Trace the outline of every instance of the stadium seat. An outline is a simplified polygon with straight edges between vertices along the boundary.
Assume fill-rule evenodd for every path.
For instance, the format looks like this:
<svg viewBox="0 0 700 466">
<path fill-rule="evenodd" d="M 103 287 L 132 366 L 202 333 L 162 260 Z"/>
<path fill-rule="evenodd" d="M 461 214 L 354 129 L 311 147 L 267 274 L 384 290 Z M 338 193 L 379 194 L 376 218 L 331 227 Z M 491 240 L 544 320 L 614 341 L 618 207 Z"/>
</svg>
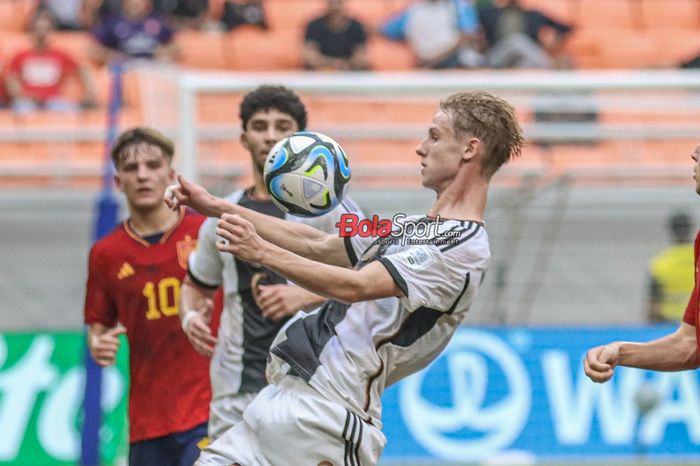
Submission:
<svg viewBox="0 0 700 466">
<path fill-rule="evenodd" d="M 641 11 L 638 2 L 642 0 L 570 0 L 576 2 L 576 27 L 595 29 L 599 27 L 612 28 L 624 28 L 633 29 L 642 27 Z"/>
<path fill-rule="evenodd" d="M 36 0 L 2 0 L 0 3 L 0 30 L 7 32 L 21 32 L 27 29 L 28 21 L 36 6 Z"/>
<path fill-rule="evenodd" d="M 641 2 L 641 10 L 643 15 L 644 25 L 647 29 L 666 28 L 682 29 L 683 28 L 696 30 L 700 25 L 700 3 L 696 0 L 636 0 Z"/>
<path fill-rule="evenodd" d="M 240 27 L 225 36 L 225 59 L 229 68 L 235 70 L 261 71 L 291 70 L 301 68 L 302 35 L 297 29 L 283 29 L 268 32 L 252 27 Z"/>
<path fill-rule="evenodd" d="M 381 37 L 373 36 L 368 39 L 367 48 L 368 58 L 372 69 L 377 71 L 400 70 L 410 70 L 415 68 L 415 60 L 412 52 L 406 44 L 390 41 Z"/>
<path fill-rule="evenodd" d="M 210 69 L 223 69 L 227 67 L 225 48 L 225 34 L 217 31 L 199 31 L 181 30 L 176 36 L 176 42 L 181 53 L 180 63 L 184 66 L 193 68 Z"/>
</svg>

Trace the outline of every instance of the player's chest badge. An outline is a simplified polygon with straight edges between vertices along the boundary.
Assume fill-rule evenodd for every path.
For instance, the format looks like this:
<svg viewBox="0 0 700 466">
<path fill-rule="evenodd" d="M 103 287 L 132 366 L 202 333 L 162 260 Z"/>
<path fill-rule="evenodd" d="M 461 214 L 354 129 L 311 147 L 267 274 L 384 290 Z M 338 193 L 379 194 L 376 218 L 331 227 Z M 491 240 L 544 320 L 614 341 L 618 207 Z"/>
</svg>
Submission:
<svg viewBox="0 0 700 466">
<path fill-rule="evenodd" d="M 177 242 L 176 246 L 178 258 L 178 262 L 181 267 L 186 270 L 188 266 L 188 258 L 190 254 L 196 247 L 197 243 L 197 239 L 193 239 L 187 234 L 184 239 Z"/>
</svg>

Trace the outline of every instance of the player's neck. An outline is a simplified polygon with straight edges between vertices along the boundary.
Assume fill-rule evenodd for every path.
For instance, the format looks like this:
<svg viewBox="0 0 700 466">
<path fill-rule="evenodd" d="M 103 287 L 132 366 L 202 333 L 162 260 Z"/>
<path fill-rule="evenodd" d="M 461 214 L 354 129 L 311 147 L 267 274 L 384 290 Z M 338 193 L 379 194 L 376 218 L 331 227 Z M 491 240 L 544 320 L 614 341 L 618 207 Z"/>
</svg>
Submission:
<svg viewBox="0 0 700 466">
<path fill-rule="evenodd" d="M 427 215 L 434 217 L 438 215 L 442 218 L 447 219 L 483 221 L 487 199 L 488 189 L 488 181 L 480 177 L 475 177 L 467 182 L 461 180 L 455 179 L 443 192 L 439 193 L 437 198 Z"/>
<path fill-rule="evenodd" d="M 254 170 L 253 173 L 254 180 L 254 184 L 250 190 L 249 189 L 249 194 L 253 199 L 262 201 L 269 200 L 269 195 L 267 190 L 265 186 L 263 174 L 257 170 Z"/>
<path fill-rule="evenodd" d="M 145 211 L 134 209 L 130 210 L 129 226 L 134 233 L 142 237 L 164 232 L 171 228 L 177 221 L 181 211 L 173 211 L 166 207 L 164 208 L 158 208 L 153 210 Z"/>
</svg>

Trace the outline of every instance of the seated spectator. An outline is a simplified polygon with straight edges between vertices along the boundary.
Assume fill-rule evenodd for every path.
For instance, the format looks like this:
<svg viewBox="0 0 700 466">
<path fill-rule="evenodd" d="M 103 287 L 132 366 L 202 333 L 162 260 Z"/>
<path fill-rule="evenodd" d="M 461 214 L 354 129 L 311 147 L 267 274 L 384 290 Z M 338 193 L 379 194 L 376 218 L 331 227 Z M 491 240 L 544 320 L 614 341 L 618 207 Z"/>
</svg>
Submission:
<svg viewBox="0 0 700 466">
<path fill-rule="evenodd" d="M 38 6 L 37 10 L 48 10 L 55 20 L 55 29 L 70 31 L 83 30 L 86 28 L 85 7 L 85 0 L 40 0 Z"/>
<path fill-rule="evenodd" d="M 155 0 L 155 11 L 166 17 L 176 29 L 202 29 L 207 18 L 209 7 L 209 0 Z"/>
<path fill-rule="evenodd" d="M 21 113 L 42 109 L 53 111 L 76 111 L 79 105 L 66 97 L 63 92 L 65 82 L 74 74 L 81 80 L 83 95 L 80 105 L 84 108 L 95 107 L 94 89 L 87 68 L 78 64 L 70 55 L 49 45 L 48 39 L 54 27 L 53 18 L 47 10 L 39 10 L 33 19 L 31 25 L 32 47 L 17 53 L 9 61 L 5 82 L 8 95 L 14 110 Z"/>
<path fill-rule="evenodd" d="M 413 51 L 418 66 L 433 69 L 458 68 L 470 68 L 484 66 L 484 57 L 479 53 L 477 40 L 478 22 L 476 11 L 468 0 L 418 0 L 382 25 L 380 33 L 388 39 L 406 41 Z"/>
<path fill-rule="evenodd" d="M 345 13 L 343 0 L 328 0 L 326 14 L 311 21 L 306 27 L 305 40 L 302 56 L 304 67 L 310 70 L 365 70 L 369 68 L 366 47 L 367 35 L 362 24 Z"/>
<path fill-rule="evenodd" d="M 223 7 L 223 14 L 221 20 L 224 27 L 228 32 L 240 26 L 246 25 L 257 26 L 264 30 L 268 30 L 268 26 L 264 7 L 263 0 L 249 0 L 245 1 L 225 1 Z"/>
<path fill-rule="evenodd" d="M 97 25 L 93 32 L 96 40 L 90 53 L 99 63 L 109 63 L 113 61 L 134 58 L 150 59 L 167 62 L 172 61 L 176 58 L 177 50 L 173 40 L 175 34 L 163 17 L 154 12 L 152 0 L 123 0 L 123 13 L 116 15 L 108 16 Z"/>
<path fill-rule="evenodd" d="M 488 65 L 495 68 L 541 68 L 570 67 L 569 58 L 562 55 L 562 46 L 563 40 L 572 28 L 547 16 L 538 10 L 530 10 L 523 8 L 518 0 L 494 0 L 493 5 L 487 6 L 480 10 L 480 21 L 487 43 L 488 48 L 486 56 Z"/>
</svg>

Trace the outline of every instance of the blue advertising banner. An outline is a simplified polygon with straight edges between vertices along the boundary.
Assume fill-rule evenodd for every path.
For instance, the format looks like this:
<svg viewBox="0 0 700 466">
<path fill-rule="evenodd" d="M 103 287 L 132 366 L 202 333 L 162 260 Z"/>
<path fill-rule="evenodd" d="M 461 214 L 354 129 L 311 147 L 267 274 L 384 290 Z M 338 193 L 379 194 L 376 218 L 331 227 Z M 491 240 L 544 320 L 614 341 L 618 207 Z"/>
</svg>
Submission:
<svg viewBox="0 0 700 466">
<path fill-rule="evenodd" d="M 580 458 L 588 456 L 629 458 L 642 452 L 650 455 L 700 458 L 700 385 L 697 371 L 658 373 L 619 367 L 612 381 L 605 384 L 594 384 L 583 374 L 582 361 L 587 348 L 615 341 L 648 341 L 674 331 L 675 327 L 661 326 L 640 328 L 461 328 L 441 356 L 423 371 L 388 389 L 383 397 L 384 407 L 383 420 L 388 442 L 382 458 L 385 463 L 414 460 L 479 461 L 496 457 L 516 458 L 520 460 Z M 640 415 L 640 407 L 651 411 Z"/>
</svg>

